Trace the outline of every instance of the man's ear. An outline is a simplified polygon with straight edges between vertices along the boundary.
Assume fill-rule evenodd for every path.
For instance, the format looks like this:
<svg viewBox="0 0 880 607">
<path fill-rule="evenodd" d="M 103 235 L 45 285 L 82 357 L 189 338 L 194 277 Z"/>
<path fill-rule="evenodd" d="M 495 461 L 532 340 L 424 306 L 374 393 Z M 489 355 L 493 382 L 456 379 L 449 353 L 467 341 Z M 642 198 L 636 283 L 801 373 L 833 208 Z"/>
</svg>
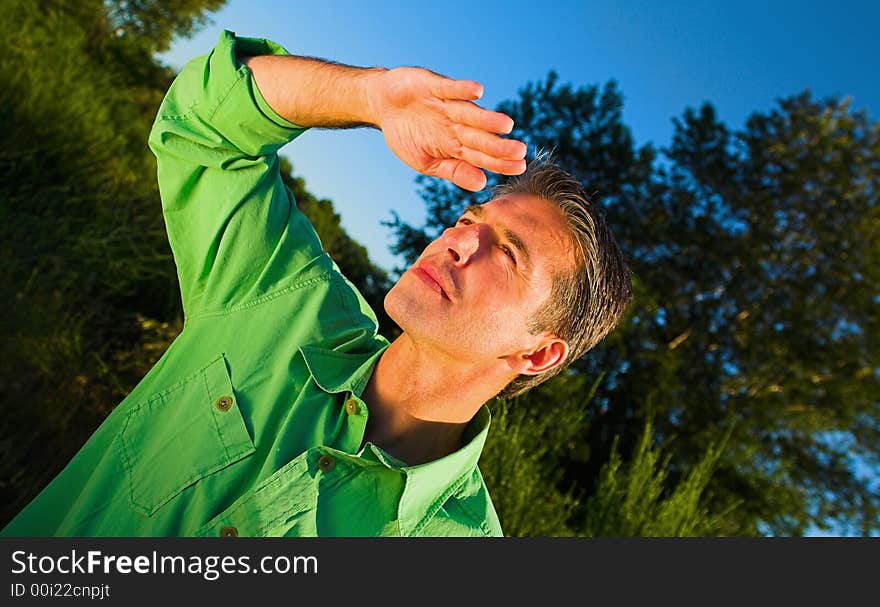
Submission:
<svg viewBox="0 0 880 607">
<path fill-rule="evenodd" d="M 562 364 L 567 358 L 569 348 L 567 342 L 555 336 L 551 336 L 535 350 L 519 352 L 506 357 L 509 366 L 519 374 L 530 375 L 536 375 L 550 370 Z"/>
</svg>

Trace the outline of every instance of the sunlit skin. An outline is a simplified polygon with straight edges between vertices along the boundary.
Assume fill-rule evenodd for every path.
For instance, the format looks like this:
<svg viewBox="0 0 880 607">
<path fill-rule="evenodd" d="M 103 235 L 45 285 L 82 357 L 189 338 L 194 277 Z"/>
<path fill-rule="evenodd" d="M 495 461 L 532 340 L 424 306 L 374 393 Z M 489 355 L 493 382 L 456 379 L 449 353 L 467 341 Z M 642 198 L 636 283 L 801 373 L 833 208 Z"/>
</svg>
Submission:
<svg viewBox="0 0 880 607">
<path fill-rule="evenodd" d="M 532 336 L 527 327 L 527 321 L 546 300 L 550 291 L 553 274 L 574 262 L 564 218 L 557 206 L 534 196 L 514 193 L 465 212 L 457 222 L 430 244 L 384 299 L 386 310 L 405 332 L 384 353 L 363 395 L 371 409 L 367 437 L 390 451 L 426 461 L 456 449 L 465 425 L 482 405 L 519 374 L 538 374 L 565 361 L 568 345 L 550 332 Z"/>
</svg>

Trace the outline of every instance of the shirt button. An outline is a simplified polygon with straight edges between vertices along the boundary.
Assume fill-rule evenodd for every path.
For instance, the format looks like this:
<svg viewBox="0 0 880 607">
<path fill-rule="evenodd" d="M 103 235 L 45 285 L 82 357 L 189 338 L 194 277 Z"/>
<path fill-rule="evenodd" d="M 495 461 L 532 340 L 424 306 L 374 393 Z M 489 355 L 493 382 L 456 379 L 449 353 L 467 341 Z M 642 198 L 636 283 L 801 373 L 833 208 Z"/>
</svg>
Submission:
<svg viewBox="0 0 880 607">
<path fill-rule="evenodd" d="M 359 404 L 353 397 L 347 400 L 345 407 L 347 414 L 351 416 L 357 415 L 359 412 Z"/>
<path fill-rule="evenodd" d="M 334 468 L 335 464 L 335 460 L 331 457 L 327 455 L 321 456 L 318 461 L 318 468 L 322 471 L 326 473 L 330 472 Z"/>
<path fill-rule="evenodd" d="M 223 526 L 220 532 L 221 537 L 238 537 L 238 532 L 236 528 L 232 526 Z"/>
<path fill-rule="evenodd" d="M 229 410 L 232 406 L 233 400 L 231 396 L 220 396 L 215 403 L 215 408 L 221 412 L 225 412 Z"/>
</svg>

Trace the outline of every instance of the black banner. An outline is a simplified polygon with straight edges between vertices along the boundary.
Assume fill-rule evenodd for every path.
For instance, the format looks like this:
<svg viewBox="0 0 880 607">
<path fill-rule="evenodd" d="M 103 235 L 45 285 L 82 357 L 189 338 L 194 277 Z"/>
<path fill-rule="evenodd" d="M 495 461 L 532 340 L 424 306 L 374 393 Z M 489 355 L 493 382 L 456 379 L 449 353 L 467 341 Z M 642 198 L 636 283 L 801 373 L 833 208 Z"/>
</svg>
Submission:
<svg viewBox="0 0 880 607">
<path fill-rule="evenodd" d="M 664 601 L 749 600 L 824 600 L 838 605 L 843 600 L 874 596 L 880 552 L 880 540 L 843 538 L 705 539 L 438 539 L 260 539 L 238 538 L 183 539 L 3 539 L 0 544 L 3 554 L 3 605 L 44 603 L 61 604 L 72 599 L 126 604 L 165 601 L 175 605 L 193 597 L 216 604 L 279 599 L 298 601 L 311 598 L 334 605 L 345 599 L 365 601 L 366 605 L 442 601 L 469 605 L 479 600 L 568 600 L 580 603 L 611 600 L 618 604 L 638 600 Z"/>
</svg>

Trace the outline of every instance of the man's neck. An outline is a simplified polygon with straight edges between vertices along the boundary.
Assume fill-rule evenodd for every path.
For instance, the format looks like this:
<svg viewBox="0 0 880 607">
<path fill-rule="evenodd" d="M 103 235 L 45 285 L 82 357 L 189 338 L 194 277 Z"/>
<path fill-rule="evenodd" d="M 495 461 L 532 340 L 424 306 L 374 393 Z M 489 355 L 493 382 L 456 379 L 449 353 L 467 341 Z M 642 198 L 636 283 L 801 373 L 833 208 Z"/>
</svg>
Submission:
<svg viewBox="0 0 880 607">
<path fill-rule="evenodd" d="M 364 439 L 378 445 L 395 457 L 410 465 L 416 465 L 437 459 L 455 451 L 461 447 L 464 429 L 483 404 L 497 393 L 506 383 L 505 379 L 492 376 L 491 372 L 458 362 L 419 347 L 404 333 L 390 345 L 380 358 L 362 396 L 369 409 L 369 416 Z"/>
</svg>

